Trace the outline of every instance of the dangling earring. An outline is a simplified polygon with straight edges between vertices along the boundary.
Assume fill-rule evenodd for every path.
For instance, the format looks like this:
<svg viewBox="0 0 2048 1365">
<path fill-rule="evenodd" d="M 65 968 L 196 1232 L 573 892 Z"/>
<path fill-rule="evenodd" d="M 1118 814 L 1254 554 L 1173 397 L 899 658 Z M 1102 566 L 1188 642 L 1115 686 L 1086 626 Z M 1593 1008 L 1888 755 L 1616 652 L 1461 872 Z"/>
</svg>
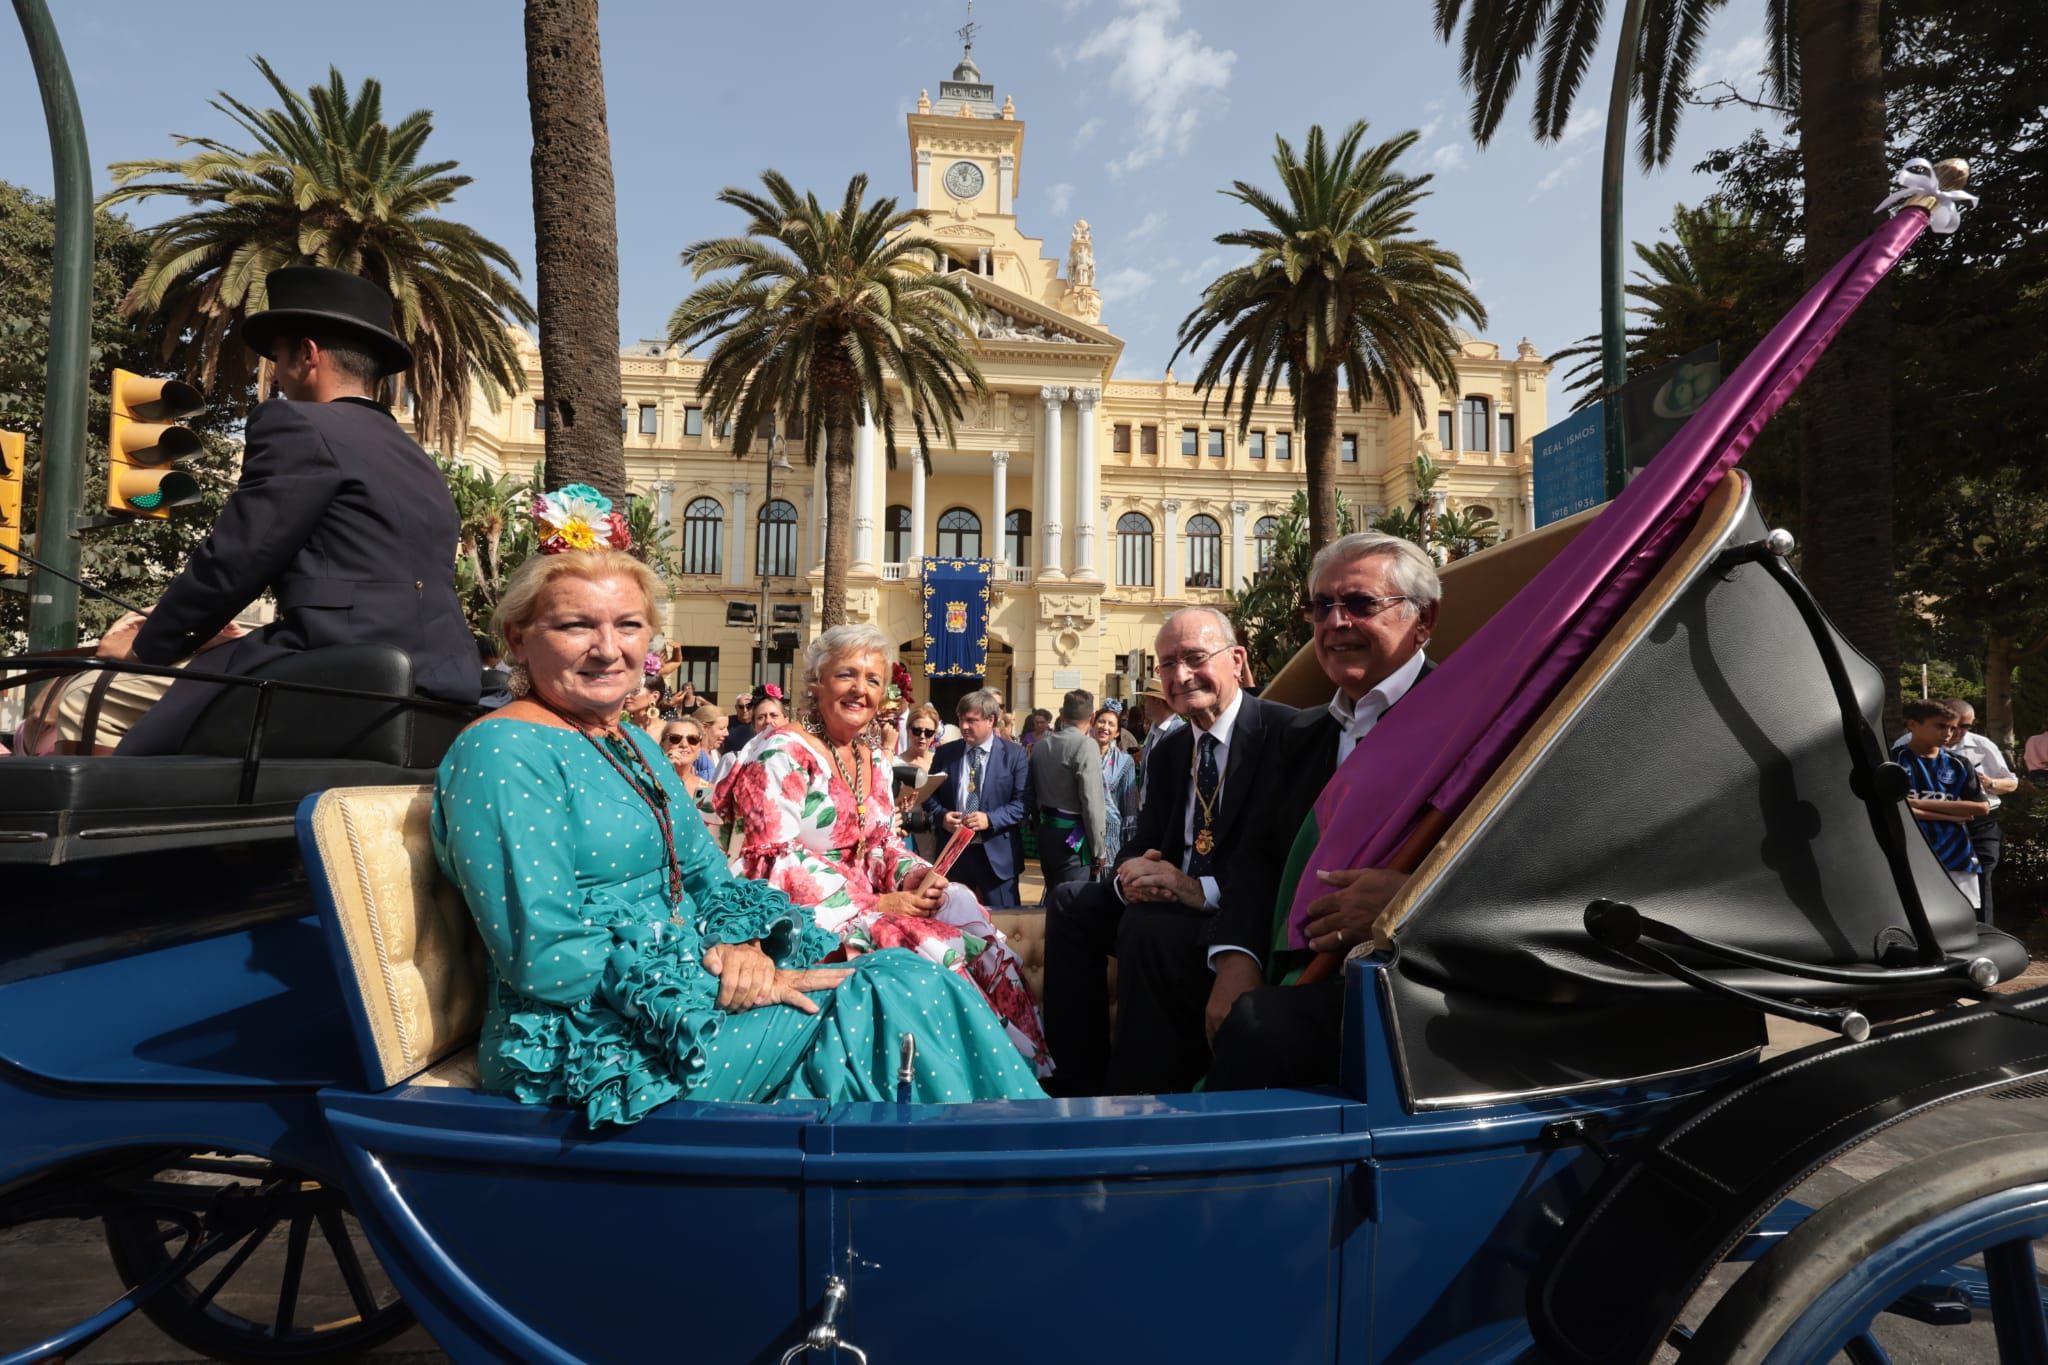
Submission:
<svg viewBox="0 0 2048 1365">
<path fill-rule="evenodd" d="M 509 671 L 506 686 L 507 692 L 515 699 L 527 697 L 532 689 L 531 673 L 523 662 L 514 665 Z"/>
<path fill-rule="evenodd" d="M 799 722 L 805 731 L 815 736 L 825 737 L 826 731 L 814 692 L 807 695 L 807 703 L 800 714 Z"/>
</svg>

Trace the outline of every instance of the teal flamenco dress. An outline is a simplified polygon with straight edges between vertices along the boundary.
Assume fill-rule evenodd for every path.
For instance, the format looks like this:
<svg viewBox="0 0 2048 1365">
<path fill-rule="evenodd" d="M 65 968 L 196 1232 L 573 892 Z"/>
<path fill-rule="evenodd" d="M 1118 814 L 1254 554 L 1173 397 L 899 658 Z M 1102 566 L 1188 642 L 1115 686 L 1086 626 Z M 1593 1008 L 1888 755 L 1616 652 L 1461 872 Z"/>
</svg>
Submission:
<svg viewBox="0 0 2048 1365">
<path fill-rule="evenodd" d="M 490 977 L 480 1049 L 482 1085 L 525 1102 L 574 1105 L 596 1126 L 633 1123 L 665 1101 L 893 1100 L 899 1038 L 916 1038 L 915 1101 L 936 1103 L 1043 1097 L 1030 1068 L 981 994 L 965 979 L 899 949 L 863 955 L 838 988 L 810 993 L 819 1014 L 780 1004 L 729 1014 L 715 1005 L 719 981 L 701 963 L 707 946 L 756 940 L 780 968 L 810 967 L 840 945 L 779 891 L 732 875 L 667 764 L 635 728 L 624 729 L 645 767 L 618 748 L 609 757 L 580 732 L 500 716 L 473 725 L 457 740 L 439 770 L 432 826 L 438 863 L 464 894 L 488 949 Z M 651 771 L 669 808 L 682 886 L 680 904 L 671 904 L 668 858 L 660 820 L 621 769 L 645 782 Z"/>
</svg>

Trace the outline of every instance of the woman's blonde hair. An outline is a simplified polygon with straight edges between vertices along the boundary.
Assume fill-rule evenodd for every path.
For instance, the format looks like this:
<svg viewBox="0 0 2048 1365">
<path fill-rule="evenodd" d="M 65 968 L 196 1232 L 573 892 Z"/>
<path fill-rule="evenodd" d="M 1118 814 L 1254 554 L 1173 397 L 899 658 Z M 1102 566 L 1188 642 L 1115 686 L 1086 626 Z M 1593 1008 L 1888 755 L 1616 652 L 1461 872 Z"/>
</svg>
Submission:
<svg viewBox="0 0 2048 1365">
<path fill-rule="evenodd" d="M 625 551 L 607 549 L 532 555 L 518 567 L 507 586 L 492 619 L 492 633 L 505 651 L 510 652 L 512 631 L 524 632 L 537 616 L 542 598 L 552 584 L 563 577 L 594 581 L 611 578 L 630 578 L 640 586 L 647 609 L 651 637 L 656 610 L 664 594 L 660 580 L 646 564 Z"/>
<path fill-rule="evenodd" d="M 908 710 L 903 716 L 902 723 L 907 728 L 920 716 L 929 717 L 933 724 L 935 732 L 934 740 L 936 744 L 937 732 L 943 732 L 944 724 L 935 706 L 929 703 L 919 703 Z"/>
</svg>

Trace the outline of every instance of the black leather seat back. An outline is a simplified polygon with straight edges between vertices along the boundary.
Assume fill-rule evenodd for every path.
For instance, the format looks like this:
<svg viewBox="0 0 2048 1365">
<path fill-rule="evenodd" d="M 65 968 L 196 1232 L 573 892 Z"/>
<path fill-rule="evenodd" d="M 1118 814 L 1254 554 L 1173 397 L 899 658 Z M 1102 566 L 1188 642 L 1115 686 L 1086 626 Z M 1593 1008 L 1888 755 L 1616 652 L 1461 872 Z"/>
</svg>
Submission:
<svg viewBox="0 0 2048 1365">
<path fill-rule="evenodd" d="M 350 759 L 418 769 L 436 765 L 463 724 L 463 716 L 389 701 L 371 701 L 273 688 L 261 749 L 263 759 Z M 409 655 L 392 645 L 359 644 L 312 650 L 277 659 L 253 676 L 402 696 L 413 695 L 413 666 Z M 239 758 L 245 751 L 257 702 L 257 688 L 224 686 L 195 722 L 180 750 L 184 754 Z"/>
</svg>

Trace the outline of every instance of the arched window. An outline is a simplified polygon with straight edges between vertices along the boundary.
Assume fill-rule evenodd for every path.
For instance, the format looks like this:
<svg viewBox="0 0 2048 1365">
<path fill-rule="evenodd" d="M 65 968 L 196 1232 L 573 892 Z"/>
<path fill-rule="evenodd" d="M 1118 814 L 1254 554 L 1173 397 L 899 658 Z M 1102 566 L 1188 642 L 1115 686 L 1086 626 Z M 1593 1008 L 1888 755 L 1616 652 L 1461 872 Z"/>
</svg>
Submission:
<svg viewBox="0 0 2048 1365">
<path fill-rule="evenodd" d="M 1468 516 L 1477 519 L 1493 520 L 1495 514 L 1490 506 L 1478 504 L 1473 504 L 1464 509 Z"/>
<path fill-rule="evenodd" d="M 890 563 L 904 563 L 909 556 L 911 544 L 912 519 L 910 510 L 906 505 L 892 504 L 886 508 L 884 523 L 884 560 Z"/>
<path fill-rule="evenodd" d="M 1252 573 L 1263 573 L 1271 562 L 1277 543 L 1278 522 L 1276 517 L 1266 515 L 1254 522 L 1252 539 L 1253 553 Z"/>
<path fill-rule="evenodd" d="M 725 512 L 723 506 L 713 497 L 700 497 L 691 501 L 685 509 L 683 529 L 683 573 L 716 575 L 722 571 L 722 543 Z"/>
<path fill-rule="evenodd" d="M 796 573 L 797 511 L 789 501 L 776 499 L 763 506 L 758 517 L 758 542 L 755 571 L 762 577 L 792 576 Z"/>
<path fill-rule="evenodd" d="M 1461 403 L 1463 451 L 1486 451 L 1490 449 L 1489 415 L 1490 407 L 1488 400 L 1482 397 L 1466 397 Z"/>
<path fill-rule="evenodd" d="M 1186 524 L 1187 556 L 1185 583 L 1189 588 L 1213 588 L 1222 586 L 1221 550 L 1222 538 L 1220 522 L 1204 513 L 1189 518 Z"/>
<path fill-rule="evenodd" d="M 1153 524 L 1146 515 L 1134 511 L 1123 514 L 1118 520 L 1116 528 L 1117 556 L 1117 585 L 1122 586 L 1149 587 L 1153 585 Z"/>
<path fill-rule="evenodd" d="M 937 557 L 947 559 L 969 559 L 982 557 L 982 530 L 980 518 L 970 510 L 955 507 L 941 514 L 937 524 Z"/>
<path fill-rule="evenodd" d="M 1030 563 L 1031 529 L 1031 513 L 1027 510 L 1014 510 L 1007 513 L 1005 521 L 1005 552 L 1008 565 L 1019 568 L 1028 568 Z"/>
</svg>

